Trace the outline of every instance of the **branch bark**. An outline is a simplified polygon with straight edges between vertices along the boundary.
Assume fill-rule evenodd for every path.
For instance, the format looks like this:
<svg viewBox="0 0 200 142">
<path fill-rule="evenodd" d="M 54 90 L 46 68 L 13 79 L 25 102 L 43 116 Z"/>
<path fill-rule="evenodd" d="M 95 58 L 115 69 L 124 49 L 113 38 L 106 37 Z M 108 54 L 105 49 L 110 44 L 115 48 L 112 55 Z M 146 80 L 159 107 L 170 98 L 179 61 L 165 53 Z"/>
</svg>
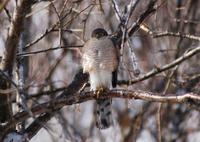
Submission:
<svg viewBox="0 0 200 142">
<path fill-rule="evenodd" d="M 7 40 L 6 43 L 6 48 L 5 55 L 2 61 L 2 70 L 7 72 L 11 75 L 14 62 L 15 62 L 16 50 L 18 46 L 20 34 L 22 32 L 23 28 L 23 24 L 25 16 L 27 11 L 30 7 L 31 6 L 31 2 L 28 0 L 18 0 L 18 3 L 13 15 L 13 19 L 11 24 L 10 27 Z"/>
<path fill-rule="evenodd" d="M 182 95 L 170 94 L 162 94 L 144 91 L 138 90 L 133 90 L 115 89 L 117 90 L 112 90 L 105 92 L 101 96 L 97 96 L 94 92 L 76 93 L 75 95 L 68 94 L 64 94 L 68 92 L 69 91 L 64 91 L 63 94 L 64 95 L 69 97 L 55 99 L 49 102 L 43 103 L 32 108 L 31 109 L 32 113 L 35 115 L 40 115 L 45 113 L 50 117 L 49 113 L 51 113 L 58 110 L 62 108 L 63 106 L 76 104 L 85 102 L 91 100 L 93 100 L 101 98 L 101 99 L 106 98 L 113 98 L 134 99 L 139 99 L 152 102 L 173 103 L 185 103 L 196 102 L 196 104 L 199 108 L 200 97 L 199 95 L 191 93 L 187 93 Z M 9 126 L 14 125 L 25 120 L 30 117 L 28 112 L 24 111 L 20 112 L 13 116 L 13 119 L 4 127 L 5 131 Z M 47 119 L 43 115 L 40 117 L 46 121 Z M 33 128 L 35 129 L 35 125 Z M 29 128 L 29 132 L 31 132 L 30 130 Z M 73 90 L 72 93 L 74 92 Z"/>
<path fill-rule="evenodd" d="M 1 70 L 11 78 L 12 78 L 13 65 L 14 65 L 16 58 L 16 53 L 19 41 L 20 35 L 23 29 L 23 24 L 27 9 L 29 9 L 31 5 L 31 1 L 27 0 L 18 0 L 16 8 L 15 8 L 12 20 L 9 31 L 5 46 L 5 53 L 2 60 L 1 65 Z M 1 116 L 1 118 L 1 122 L 5 122 L 11 119 L 12 119 L 12 114 L 11 103 L 10 98 L 12 94 L 10 92 L 9 94 L 3 95 L 0 94 L 0 104 L 4 104 L 6 105 L 1 105 L 0 108 L 1 115 L 6 115 L 2 118 Z M 0 85 L 0 89 L 5 90 L 9 89 L 11 86 L 10 82 L 6 81 L 8 80 L 4 78 L 3 77 Z M 2 125 L 0 131 L 0 136 L 1 136 L 3 132 Z M 6 112 L 3 114 L 2 113 L 2 112 Z"/>
<path fill-rule="evenodd" d="M 176 66 L 180 64 L 186 60 L 199 53 L 200 53 L 200 47 L 197 47 L 193 49 L 184 54 L 183 55 L 172 62 L 161 67 L 156 67 L 158 68 L 153 69 L 144 75 L 135 79 L 131 81 L 118 81 L 118 84 L 133 84 L 137 82 L 145 80 L 157 74 L 167 70 Z"/>
</svg>

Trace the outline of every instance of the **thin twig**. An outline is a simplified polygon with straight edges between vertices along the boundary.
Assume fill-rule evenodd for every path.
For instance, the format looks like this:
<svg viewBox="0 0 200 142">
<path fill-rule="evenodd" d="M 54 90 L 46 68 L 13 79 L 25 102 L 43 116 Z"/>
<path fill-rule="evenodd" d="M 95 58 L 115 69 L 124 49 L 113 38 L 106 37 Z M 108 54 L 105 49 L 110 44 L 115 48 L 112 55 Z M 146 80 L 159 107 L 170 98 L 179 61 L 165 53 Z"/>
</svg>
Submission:
<svg viewBox="0 0 200 142">
<path fill-rule="evenodd" d="M 25 50 L 26 49 L 32 46 L 38 42 L 42 39 L 48 34 L 56 29 L 56 28 L 59 24 L 59 21 L 57 21 L 51 28 L 47 29 L 46 30 L 43 34 L 33 41 L 25 46 Z M 81 13 L 88 9 L 88 8 L 93 5 L 95 4 L 91 4 L 87 6 L 87 7 L 80 11 L 80 13 L 79 13 L 69 21 L 67 23 L 63 24 L 63 27 L 66 26 L 78 17 L 80 14 Z M 60 19 L 62 20 L 67 16 L 64 16 Z M 67 15 L 71 13 L 71 10 L 66 14 Z"/>
<path fill-rule="evenodd" d="M 129 37 L 130 36 L 132 36 L 135 31 L 138 30 L 138 29 L 142 23 L 146 18 L 147 17 L 151 14 L 155 12 L 156 10 L 154 7 L 154 6 L 157 1 L 158 0 L 151 0 L 148 5 L 145 11 L 146 12 L 143 12 L 137 20 L 128 30 Z"/>
<path fill-rule="evenodd" d="M 118 84 L 131 84 L 129 83 L 133 84 L 137 82 L 145 80 L 162 72 L 174 67 L 175 66 L 181 64 L 181 63 L 195 55 L 197 55 L 200 51 L 200 47 L 197 47 L 193 49 L 184 54 L 183 55 L 172 62 L 161 67 L 153 69 L 147 73 L 142 76 L 135 79 L 131 81 L 118 81 Z"/>
<path fill-rule="evenodd" d="M 120 23 L 122 20 L 121 16 L 123 15 L 121 13 L 119 7 L 116 1 L 114 0 L 112 0 L 112 4 L 115 11 L 116 18 L 117 18 Z"/>
<path fill-rule="evenodd" d="M 163 104 L 161 103 L 158 104 L 157 117 L 157 122 L 158 136 L 158 142 L 162 142 L 162 128 L 161 123 L 162 117 L 161 119 L 162 116 L 161 111 L 162 113 L 162 108 Z M 164 94 L 166 94 L 167 91 L 170 86 L 172 80 L 171 80 L 177 68 L 177 65 L 176 68 L 174 68 L 171 72 L 171 74 L 170 72 L 168 76 L 167 74 L 167 79 L 163 93 Z"/>
<path fill-rule="evenodd" d="M 183 38 L 189 39 L 191 40 L 200 41 L 200 37 L 198 36 L 193 35 L 189 34 L 182 33 L 176 32 L 178 33 L 167 31 L 161 31 L 163 32 L 159 31 L 161 32 L 156 31 L 152 31 L 151 29 L 146 26 L 142 24 L 140 25 L 140 29 L 152 36 L 154 38 L 159 38 L 167 36 L 169 36 Z"/>
<path fill-rule="evenodd" d="M 200 37 L 198 36 L 191 35 L 182 33 L 177 33 L 169 32 L 165 31 L 167 32 L 154 33 L 153 36 L 153 38 L 159 38 L 165 36 L 171 36 L 176 37 L 185 38 L 193 40 L 200 41 Z"/>
<path fill-rule="evenodd" d="M 1 10 L 4 9 L 7 4 L 10 0 L 3 0 L 3 3 L 1 0 L 0 7 L 0 12 L 1 14 Z"/>
<path fill-rule="evenodd" d="M 40 36 L 36 39 L 25 46 L 25 49 L 27 49 L 35 44 L 45 37 L 46 35 L 55 30 L 58 25 L 59 25 L 59 21 L 58 21 L 48 29 L 46 29 L 46 31 Z M 62 17 L 61 20 L 64 20 L 65 17 L 71 13 L 71 9 L 69 12 L 65 14 L 66 15 Z"/>
<path fill-rule="evenodd" d="M 9 20 L 10 23 L 12 18 L 9 11 L 6 7 L 5 7 L 4 6 L 4 10 Z"/>
<path fill-rule="evenodd" d="M 52 51 L 60 49 L 75 50 L 76 50 L 81 47 L 83 47 L 83 45 L 70 45 L 72 46 L 68 45 L 70 46 L 63 46 L 59 47 L 61 46 L 58 47 L 50 48 L 42 50 L 35 51 L 29 52 L 25 52 L 17 54 L 18 57 L 27 56 L 33 55 L 41 53 L 45 53 L 49 51 Z"/>
</svg>

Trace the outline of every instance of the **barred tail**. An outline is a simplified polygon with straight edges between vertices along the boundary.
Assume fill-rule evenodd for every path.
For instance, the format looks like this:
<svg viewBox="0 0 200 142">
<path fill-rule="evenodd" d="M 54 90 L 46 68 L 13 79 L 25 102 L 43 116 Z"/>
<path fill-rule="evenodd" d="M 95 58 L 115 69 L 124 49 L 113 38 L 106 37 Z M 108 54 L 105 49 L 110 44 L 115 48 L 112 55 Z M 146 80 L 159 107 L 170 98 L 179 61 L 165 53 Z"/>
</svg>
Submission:
<svg viewBox="0 0 200 142">
<path fill-rule="evenodd" d="M 96 124 L 97 128 L 101 129 L 105 129 L 110 127 L 110 124 L 111 126 L 113 122 L 111 110 L 111 106 L 112 100 L 110 99 L 99 99 L 97 100 L 96 119 Z"/>
</svg>

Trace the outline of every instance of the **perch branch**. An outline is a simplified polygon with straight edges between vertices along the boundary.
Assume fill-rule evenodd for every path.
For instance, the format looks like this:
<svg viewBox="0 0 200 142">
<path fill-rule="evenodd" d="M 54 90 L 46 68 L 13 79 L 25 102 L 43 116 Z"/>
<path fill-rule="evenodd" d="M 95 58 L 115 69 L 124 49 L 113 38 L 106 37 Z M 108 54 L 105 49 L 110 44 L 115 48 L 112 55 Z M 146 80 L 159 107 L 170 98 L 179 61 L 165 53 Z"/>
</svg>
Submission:
<svg viewBox="0 0 200 142">
<path fill-rule="evenodd" d="M 196 95 L 198 94 L 189 93 L 181 95 L 171 94 L 162 94 L 137 90 L 133 90 L 115 89 L 117 90 L 113 90 L 105 92 L 104 93 L 103 95 L 98 97 L 98 99 L 101 98 L 101 99 L 106 98 L 115 98 L 134 99 L 139 99 L 152 102 L 172 103 L 185 103 L 193 101 L 199 102 L 200 100 L 200 96 Z M 43 103 L 39 105 L 32 108 L 31 109 L 32 113 L 35 115 L 40 115 L 46 113 L 50 113 L 55 111 L 63 107 L 63 106 L 76 104 L 85 102 L 90 100 L 94 100 L 97 99 L 97 95 L 95 93 L 91 92 L 84 92 L 84 94 L 76 93 L 75 95 L 65 94 L 63 94 L 68 96 L 69 97 L 64 97 L 52 100 L 49 102 Z M 13 125 L 25 120 L 30 117 L 28 113 L 29 112 L 22 111 L 24 112 L 20 112 L 13 116 L 13 118 L 5 127 L 5 129 L 11 125 Z"/>
</svg>

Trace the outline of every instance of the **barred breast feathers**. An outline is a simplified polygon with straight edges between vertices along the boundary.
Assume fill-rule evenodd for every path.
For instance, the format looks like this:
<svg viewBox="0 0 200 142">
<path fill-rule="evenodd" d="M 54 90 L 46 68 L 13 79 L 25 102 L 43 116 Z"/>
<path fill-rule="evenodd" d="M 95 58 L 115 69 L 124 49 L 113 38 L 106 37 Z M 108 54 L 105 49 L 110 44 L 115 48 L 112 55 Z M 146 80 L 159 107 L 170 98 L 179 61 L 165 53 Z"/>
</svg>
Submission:
<svg viewBox="0 0 200 142">
<path fill-rule="evenodd" d="M 111 72 L 115 70 L 117 66 L 117 62 L 116 57 L 117 59 L 117 54 L 114 46 L 112 42 L 108 37 L 99 40 L 94 38 L 93 38 L 87 41 L 84 46 L 82 51 L 83 51 L 82 63 L 84 72 L 89 72 L 93 70 L 105 69 L 111 71 Z"/>
</svg>

